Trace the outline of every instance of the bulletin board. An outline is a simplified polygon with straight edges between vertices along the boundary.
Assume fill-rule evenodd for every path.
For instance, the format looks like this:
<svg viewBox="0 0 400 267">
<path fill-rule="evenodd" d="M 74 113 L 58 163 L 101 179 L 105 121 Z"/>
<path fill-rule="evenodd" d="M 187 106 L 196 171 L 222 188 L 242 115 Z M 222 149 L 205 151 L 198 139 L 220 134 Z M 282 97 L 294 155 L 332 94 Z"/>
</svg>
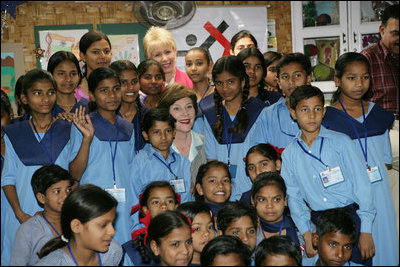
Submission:
<svg viewBox="0 0 400 267">
<path fill-rule="evenodd" d="M 135 64 L 137 67 L 141 61 L 145 60 L 143 45 L 143 39 L 147 31 L 146 27 L 139 23 L 118 23 L 114 24 L 97 24 L 97 30 L 102 32 L 106 34 L 110 40 L 112 47 L 112 58 L 111 62 L 118 60 L 128 60 Z"/>
<path fill-rule="evenodd" d="M 49 58 L 57 51 L 67 51 L 71 52 L 76 56 L 78 60 L 80 59 L 79 54 L 79 43 L 80 39 L 83 35 L 89 31 L 93 30 L 93 24 L 76 24 L 74 25 L 54 25 L 38 26 L 34 26 L 35 42 L 35 46 L 38 50 L 39 47 L 44 50 L 43 56 L 37 57 L 37 68 L 46 70 Z"/>
</svg>

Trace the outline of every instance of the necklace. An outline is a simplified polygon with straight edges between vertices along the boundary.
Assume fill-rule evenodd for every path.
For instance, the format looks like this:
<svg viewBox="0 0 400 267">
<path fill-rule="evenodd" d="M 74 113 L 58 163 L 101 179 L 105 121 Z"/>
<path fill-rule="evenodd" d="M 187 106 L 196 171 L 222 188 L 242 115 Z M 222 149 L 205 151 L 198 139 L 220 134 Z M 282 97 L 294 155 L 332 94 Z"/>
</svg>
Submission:
<svg viewBox="0 0 400 267">
<path fill-rule="evenodd" d="M 32 118 L 32 122 L 34 125 L 34 126 L 36 125 L 39 129 L 47 131 L 50 127 L 53 121 L 53 117 L 52 116 L 50 121 L 47 125 L 41 126 L 37 121 L 36 123 L 34 118 Z"/>
</svg>

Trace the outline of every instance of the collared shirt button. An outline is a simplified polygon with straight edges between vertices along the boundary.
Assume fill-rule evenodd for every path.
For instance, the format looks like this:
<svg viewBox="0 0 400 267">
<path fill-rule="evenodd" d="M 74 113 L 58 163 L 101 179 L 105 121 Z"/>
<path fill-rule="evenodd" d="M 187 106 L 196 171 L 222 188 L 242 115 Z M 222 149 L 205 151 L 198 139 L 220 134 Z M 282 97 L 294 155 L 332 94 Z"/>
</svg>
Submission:
<svg viewBox="0 0 400 267">
<path fill-rule="evenodd" d="M 312 176 L 314 179 L 318 177 L 315 175 Z"/>
<path fill-rule="evenodd" d="M 308 151 L 311 155 L 312 151 L 311 150 Z"/>
<path fill-rule="evenodd" d="M 324 196 L 323 201 L 326 202 L 327 200 L 326 196 L 325 198 Z"/>
</svg>

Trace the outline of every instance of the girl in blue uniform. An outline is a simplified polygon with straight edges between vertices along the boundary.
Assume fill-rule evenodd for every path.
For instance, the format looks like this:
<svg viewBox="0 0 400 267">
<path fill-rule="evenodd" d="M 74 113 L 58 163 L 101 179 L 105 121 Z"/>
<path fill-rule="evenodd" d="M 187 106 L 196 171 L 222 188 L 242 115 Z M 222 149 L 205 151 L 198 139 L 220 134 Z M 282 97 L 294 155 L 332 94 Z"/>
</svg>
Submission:
<svg viewBox="0 0 400 267">
<path fill-rule="evenodd" d="M 145 115 L 143 122 L 142 134 L 147 142 L 146 146 L 134 157 L 131 167 L 129 179 L 130 183 L 129 186 L 134 190 L 129 203 L 137 204 L 139 201 L 138 196 L 150 182 L 157 181 L 167 181 L 174 186 L 175 192 L 182 196 L 182 202 L 191 201 L 193 198 L 190 191 L 191 180 L 190 175 L 190 163 L 189 159 L 174 151 L 171 147 L 175 133 L 175 124 L 176 120 L 170 115 L 168 109 L 152 108 Z M 132 230 L 136 230 L 139 226 L 138 221 L 133 220 Z"/>
<path fill-rule="evenodd" d="M 57 117 L 59 113 L 64 113 L 62 117 L 66 118 L 70 121 L 72 121 L 72 116 L 76 109 L 80 106 L 85 106 L 87 111 L 88 100 L 82 97 L 78 102 L 74 94 L 75 89 L 80 83 L 82 79 L 82 74 L 80 70 L 79 62 L 73 53 L 66 51 L 58 51 L 50 57 L 47 69 L 52 75 L 56 83 L 57 87 L 57 96 L 55 105 L 53 111 L 53 117 Z"/>
<path fill-rule="evenodd" d="M 202 202 L 207 205 L 210 209 L 214 218 L 215 224 L 217 219 L 218 213 L 224 204 L 228 202 L 231 195 L 232 187 L 232 179 L 228 167 L 225 163 L 218 161 L 214 160 L 206 163 L 200 166 L 196 179 L 194 196 L 197 202 Z"/>
<path fill-rule="evenodd" d="M 5 154 L 4 166 L 2 172 L 1 185 L 8 200 L 5 205 L 6 218 L 2 220 L 2 224 L 5 228 L 6 232 L 3 238 L 2 255 L 2 264 L 7 265 L 9 262 L 10 254 L 13 244 L 16 231 L 19 225 L 27 220 L 41 209 L 37 202 L 30 185 L 30 181 L 32 176 L 35 171 L 44 165 L 52 164 L 56 164 L 66 169 L 68 168 L 70 148 L 70 134 L 71 124 L 62 120 L 56 120 L 52 115 L 52 110 L 56 101 L 56 85 L 54 80 L 49 72 L 35 69 L 28 72 L 23 79 L 23 90 L 21 96 L 22 101 L 29 109 L 29 113 L 33 117 L 29 120 L 26 120 L 7 126 L 3 128 L 5 145 L 6 149 Z"/>
<path fill-rule="evenodd" d="M 202 104 L 205 120 L 205 147 L 207 159 L 212 160 L 218 160 L 228 164 L 233 183 L 233 187 L 231 200 L 238 200 L 243 192 L 248 191 L 251 187 L 251 183 L 245 173 L 245 168 L 243 160 L 248 149 L 255 144 L 262 143 L 267 141 L 266 137 L 262 134 L 261 120 L 259 119 L 265 107 L 265 103 L 253 97 L 248 98 L 249 92 L 249 80 L 244 65 L 241 60 L 234 56 L 226 56 L 218 59 L 213 68 L 212 75 L 216 89 L 213 95 L 214 101 L 205 101 L 204 107 Z"/>
<path fill-rule="evenodd" d="M 135 137 L 133 133 L 133 124 L 127 121 L 116 114 L 121 102 L 121 98 L 119 78 L 113 70 L 108 67 L 101 67 L 93 71 L 89 77 L 89 86 L 91 102 L 89 104 L 89 111 L 94 111 L 86 116 L 82 107 L 74 115 L 74 125 L 71 132 L 71 139 L 72 151 L 70 157 L 69 169 L 74 178 L 80 180 L 80 184 L 85 184 L 89 183 L 94 184 L 104 189 L 114 196 L 118 201 L 115 238 L 121 243 L 128 241 L 130 235 L 129 224 L 129 210 L 130 206 L 126 205 L 127 198 L 131 193 L 128 184 L 130 165 L 135 153 L 134 147 L 135 141 Z"/>
<path fill-rule="evenodd" d="M 79 187 L 70 193 L 64 202 L 61 212 L 61 221 L 62 235 L 54 238 L 47 242 L 42 248 L 38 254 L 40 261 L 35 265 L 42 266 L 119 266 L 122 256 L 122 248 L 113 238 L 115 231 L 113 223 L 116 217 L 116 208 L 118 204 L 117 200 L 102 189 L 92 184 L 88 184 Z"/>
<path fill-rule="evenodd" d="M 138 67 L 138 72 L 140 87 L 141 101 L 142 105 L 151 108 L 156 107 L 158 104 L 165 80 L 165 74 L 163 68 L 160 63 L 152 59 L 148 59 L 140 63 Z"/>
<path fill-rule="evenodd" d="M 214 222 L 212 217 L 211 210 L 207 206 L 202 203 L 196 202 L 187 202 L 180 205 L 177 209 L 177 211 L 181 212 L 191 220 L 192 227 L 193 256 L 189 266 L 200 266 L 200 256 L 201 252 L 206 244 L 210 241 L 215 238 L 215 231 Z"/>
<path fill-rule="evenodd" d="M 340 56 L 336 62 L 335 67 L 335 83 L 338 88 L 332 99 L 332 106 L 327 107 L 326 114 L 323 121 L 323 125 L 329 129 L 341 132 L 350 136 L 350 137 L 363 154 L 367 170 L 369 174 L 375 201 L 377 214 L 373 223 L 373 229 L 372 234 L 375 245 L 375 254 L 373 258 L 373 265 L 398 265 L 399 261 L 399 245 L 396 230 L 395 211 L 386 168 L 385 164 L 392 164 L 392 158 L 389 131 L 394 120 L 394 116 L 377 105 L 364 99 L 371 84 L 370 75 L 370 68 L 369 61 L 362 54 L 350 52 Z"/>
<path fill-rule="evenodd" d="M 147 241 L 148 229 L 151 219 L 158 215 L 158 214 L 167 210 L 175 210 L 180 203 L 180 195 L 175 193 L 174 189 L 170 183 L 166 181 L 154 181 L 147 185 L 144 191 L 139 197 L 139 204 L 132 207 L 131 216 L 136 218 L 137 217 L 135 213 L 138 212 L 139 221 L 143 224 L 144 227 L 136 230 L 132 233 L 132 240 L 128 241 L 122 245 L 125 254 L 124 259 L 124 266 L 154 266 L 155 264 L 154 260 L 151 255 L 150 245 Z"/>
<path fill-rule="evenodd" d="M 263 172 L 280 171 L 281 167 L 281 154 L 283 150 L 273 146 L 269 143 L 265 144 L 261 143 L 250 148 L 245 157 L 246 173 L 250 178 L 253 183 L 257 175 Z M 251 204 L 251 190 L 250 190 L 243 193 L 240 200 L 247 203 Z"/>
<path fill-rule="evenodd" d="M 113 62 L 109 67 L 116 72 L 119 77 L 121 85 L 121 105 L 118 111 L 118 115 L 122 116 L 125 119 L 130 122 L 134 125 L 135 137 L 135 152 L 136 154 L 145 146 L 145 141 L 141 133 L 141 126 L 144 113 L 148 111 L 148 107 L 143 107 L 140 101 L 139 93 L 140 87 L 139 83 L 138 74 L 136 67 L 133 63 L 127 60 L 119 60 Z"/>
<path fill-rule="evenodd" d="M 278 172 L 262 172 L 255 180 L 252 189 L 252 203 L 256 209 L 258 218 L 257 244 L 259 244 L 262 240 L 275 235 L 288 235 L 301 249 L 304 256 L 304 241 L 294 224 L 292 220 L 288 215 L 289 213 L 287 205 L 286 185 L 283 179 Z"/>
<path fill-rule="evenodd" d="M 266 90 L 264 88 L 266 85 L 265 79 L 267 72 L 265 61 L 262 53 L 256 48 L 245 48 L 238 53 L 237 57 L 242 61 L 246 68 L 246 72 L 249 77 L 249 83 L 250 87 L 249 92 L 249 97 L 256 97 L 264 102 L 268 106 L 269 106 L 275 103 L 282 97 L 279 93 Z"/>
</svg>

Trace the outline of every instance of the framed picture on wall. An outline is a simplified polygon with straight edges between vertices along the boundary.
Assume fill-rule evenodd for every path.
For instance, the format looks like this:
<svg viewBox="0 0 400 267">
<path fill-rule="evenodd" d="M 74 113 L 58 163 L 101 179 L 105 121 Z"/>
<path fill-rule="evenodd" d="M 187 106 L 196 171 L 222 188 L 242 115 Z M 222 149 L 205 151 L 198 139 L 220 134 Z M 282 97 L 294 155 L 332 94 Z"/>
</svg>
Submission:
<svg viewBox="0 0 400 267">
<path fill-rule="evenodd" d="M 110 40 L 112 47 L 112 57 L 111 62 L 119 60 L 128 60 L 135 64 L 137 67 L 141 61 L 145 60 L 143 48 L 143 40 L 145 33 L 146 35 L 147 28 L 139 23 L 119 23 L 117 24 L 97 24 L 97 30 L 102 32 L 106 34 Z"/>
<path fill-rule="evenodd" d="M 46 70 L 48 62 L 50 58 L 55 52 L 60 51 L 69 51 L 73 53 L 80 61 L 79 52 L 79 43 L 80 39 L 83 35 L 89 31 L 93 30 L 93 24 L 77 24 L 75 25 L 54 25 L 38 26 L 34 26 L 35 40 L 35 45 L 37 49 L 39 48 L 44 50 L 42 56 L 37 57 L 37 68 Z"/>
</svg>

